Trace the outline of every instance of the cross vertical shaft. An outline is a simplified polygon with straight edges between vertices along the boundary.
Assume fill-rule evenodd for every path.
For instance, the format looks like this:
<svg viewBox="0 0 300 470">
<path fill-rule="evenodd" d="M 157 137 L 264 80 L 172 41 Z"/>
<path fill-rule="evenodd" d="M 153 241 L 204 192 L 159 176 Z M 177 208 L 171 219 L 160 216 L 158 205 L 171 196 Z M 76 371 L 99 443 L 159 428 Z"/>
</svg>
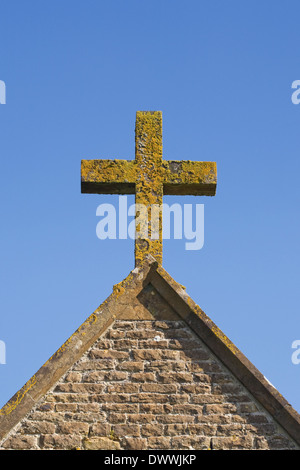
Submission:
<svg viewBox="0 0 300 470">
<path fill-rule="evenodd" d="M 157 231 L 158 235 L 157 239 L 153 238 L 151 221 L 152 222 L 151 208 L 155 205 L 162 207 L 163 199 L 163 181 L 160 172 L 162 161 L 162 116 L 161 112 L 137 112 L 136 117 L 135 140 L 135 160 L 139 170 L 136 180 L 136 192 L 135 199 L 137 212 L 139 209 L 146 208 L 147 212 L 147 218 L 143 217 L 136 218 L 136 222 L 135 259 L 136 266 L 139 265 L 148 253 L 154 256 L 161 265 L 162 263 L 162 214 L 159 210 L 158 217 L 159 226 Z M 145 236 L 138 236 L 144 232 Z"/>
</svg>

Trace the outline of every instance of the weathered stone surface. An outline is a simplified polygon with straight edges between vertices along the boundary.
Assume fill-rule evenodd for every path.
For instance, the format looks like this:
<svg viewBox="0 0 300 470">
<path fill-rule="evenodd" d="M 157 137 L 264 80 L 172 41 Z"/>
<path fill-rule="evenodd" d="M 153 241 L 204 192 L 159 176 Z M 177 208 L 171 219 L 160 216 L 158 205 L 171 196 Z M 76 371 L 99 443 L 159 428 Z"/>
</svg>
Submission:
<svg viewBox="0 0 300 470">
<path fill-rule="evenodd" d="M 170 195 L 201 195 L 214 196 L 216 191 L 217 177 L 216 163 L 212 162 L 180 161 L 162 161 L 162 115 L 161 111 L 145 112 L 138 111 L 136 115 L 135 138 L 135 160 L 81 160 L 81 189 L 83 193 L 114 194 L 135 194 L 136 204 L 140 204 L 147 208 L 155 206 L 161 209 L 163 201 L 163 194 Z M 152 211 L 149 211 L 149 221 L 147 215 L 140 216 L 135 223 L 140 226 L 141 236 L 135 238 L 135 262 L 136 266 L 140 265 L 149 253 L 162 265 L 162 211 L 160 210 L 155 221 L 152 215 Z M 155 226 L 157 237 L 151 236 L 150 231 Z M 155 305 L 152 312 L 155 316 Z"/>
<path fill-rule="evenodd" d="M 180 287 L 173 285 L 172 279 L 154 264 L 156 270 L 146 269 L 143 276 L 138 268 L 124 283 L 118 285 L 109 301 L 103 304 L 21 390 L 0 411 L 0 449 L 119 449 L 123 450 L 132 449 L 299 449 L 299 416 L 244 357 L 239 351 L 192 302 Z M 141 316 L 126 320 L 121 318 L 123 305 L 138 302 L 137 298 L 143 289 L 154 294 L 156 308 L 162 298 L 167 299 L 176 319 L 149 317 L 143 314 L 151 305 L 149 298 L 146 305 L 140 304 Z"/>
<path fill-rule="evenodd" d="M 3 444 L 3 449 L 25 450 L 35 450 L 38 448 L 37 443 L 37 438 L 33 436 L 27 435 L 17 435 L 10 438 L 5 442 Z"/>
<path fill-rule="evenodd" d="M 193 356 L 188 356 L 187 330 L 176 328 L 173 321 L 139 321 L 133 322 L 117 321 L 63 377 L 22 423 L 20 427 L 2 444 L 2 448 L 15 449 L 76 449 L 92 450 L 105 449 L 111 450 L 166 449 L 285 449 L 295 448 L 294 443 L 234 377 L 210 352 L 208 348 L 190 331 L 191 344 L 206 354 L 206 361 L 201 359 L 201 369 Z M 90 360 L 95 364 L 90 351 L 104 351 L 105 341 L 109 336 L 112 346 L 108 353 L 114 360 L 105 364 L 105 370 L 87 368 L 88 373 L 77 373 L 80 364 Z M 172 342 L 171 354 L 166 361 L 160 360 L 160 350 L 153 347 L 152 340 L 159 334 L 167 343 Z M 120 336 L 134 338 L 137 343 L 135 348 L 127 351 L 124 358 L 118 355 Z M 179 371 L 175 371 L 179 351 L 186 353 L 187 357 Z M 178 331 L 183 337 L 174 343 L 170 331 Z M 236 400 L 236 390 L 241 391 L 240 400 Z M 101 364 L 102 354 L 96 360 Z M 145 348 L 145 343 L 149 342 L 149 347 Z M 232 387 L 224 389 L 224 384 Z"/>
<path fill-rule="evenodd" d="M 104 437 L 92 437 L 83 440 L 83 448 L 86 450 L 119 450 L 120 446 L 119 442 L 117 442 L 111 439 Z"/>
</svg>

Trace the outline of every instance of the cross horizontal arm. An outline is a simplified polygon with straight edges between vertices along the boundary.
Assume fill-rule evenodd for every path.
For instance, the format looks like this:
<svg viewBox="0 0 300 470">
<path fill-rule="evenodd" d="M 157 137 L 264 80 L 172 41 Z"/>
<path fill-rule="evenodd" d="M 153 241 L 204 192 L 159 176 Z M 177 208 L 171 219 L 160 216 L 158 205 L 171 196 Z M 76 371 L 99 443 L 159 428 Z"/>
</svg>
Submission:
<svg viewBox="0 0 300 470">
<path fill-rule="evenodd" d="M 135 161 L 127 160 L 81 160 L 81 189 L 82 193 L 113 194 L 135 194 L 136 169 Z"/>
<path fill-rule="evenodd" d="M 182 161 L 163 161 L 162 165 L 164 169 L 163 188 L 164 195 L 200 195 L 212 196 L 216 194 L 217 176 L 216 162 L 203 162 L 184 160 Z"/>
</svg>

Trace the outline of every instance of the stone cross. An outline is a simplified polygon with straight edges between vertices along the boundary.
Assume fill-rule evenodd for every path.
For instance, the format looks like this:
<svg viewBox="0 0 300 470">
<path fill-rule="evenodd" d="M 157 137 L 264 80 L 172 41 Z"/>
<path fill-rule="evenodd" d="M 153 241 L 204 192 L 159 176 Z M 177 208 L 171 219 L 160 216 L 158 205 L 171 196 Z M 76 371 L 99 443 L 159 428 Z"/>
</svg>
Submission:
<svg viewBox="0 0 300 470">
<path fill-rule="evenodd" d="M 151 221 L 151 207 L 162 207 L 163 195 L 201 195 L 211 196 L 215 195 L 217 178 L 216 173 L 216 163 L 212 162 L 162 160 L 162 113 L 158 111 L 149 112 L 137 111 L 136 116 L 135 139 L 135 160 L 81 160 L 81 193 L 114 194 L 135 194 L 135 200 L 136 208 L 147 207 L 146 217 L 138 217 L 139 229 L 139 235 L 135 239 L 135 265 L 139 266 L 147 254 L 151 254 L 161 266 L 162 262 L 162 211 L 158 210 L 158 225 L 155 236 L 140 234 L 147 232 L 140 227 L 148 227 L 150 219 L 150 225 L 154 231 Z"/>
</svg>

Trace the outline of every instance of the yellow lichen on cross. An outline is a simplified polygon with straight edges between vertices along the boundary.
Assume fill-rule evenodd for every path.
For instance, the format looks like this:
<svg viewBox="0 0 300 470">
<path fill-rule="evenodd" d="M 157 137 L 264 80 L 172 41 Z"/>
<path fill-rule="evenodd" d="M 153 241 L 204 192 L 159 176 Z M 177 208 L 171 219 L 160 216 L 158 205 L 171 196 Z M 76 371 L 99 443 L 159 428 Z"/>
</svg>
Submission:
<svg viewBox="0 0 300 470">
<path fill-rule="evenodd" d="M 162 113 L 158 111 L 150 112 L 137 111 L 136 116 L 135 139 L 135 160 L 81 160 L 81 189 L 83 193 L 112 194 L 135 194 L 135 201 L 137 210 L 141 207 L 147 207 L 147 214 L 136 218 L 136 222 L 139 226 L 138 235 L 135 240 L 135 266 L 140 265 L 146 255 L 151 254 L 162 266 L 162 211 L 158 209 L 158 228 L 151 220 L 151 212 L 153 216 L 153 208 L 162 208 L 163 200 L 163 195 L 199 195 L 214 196 L 216 191 L 217 175 L 215 162 L 177 161 L 168 160 L 162 161 Z M 148 233 L 144 236 L 140 234 Z"/>
</svg>

